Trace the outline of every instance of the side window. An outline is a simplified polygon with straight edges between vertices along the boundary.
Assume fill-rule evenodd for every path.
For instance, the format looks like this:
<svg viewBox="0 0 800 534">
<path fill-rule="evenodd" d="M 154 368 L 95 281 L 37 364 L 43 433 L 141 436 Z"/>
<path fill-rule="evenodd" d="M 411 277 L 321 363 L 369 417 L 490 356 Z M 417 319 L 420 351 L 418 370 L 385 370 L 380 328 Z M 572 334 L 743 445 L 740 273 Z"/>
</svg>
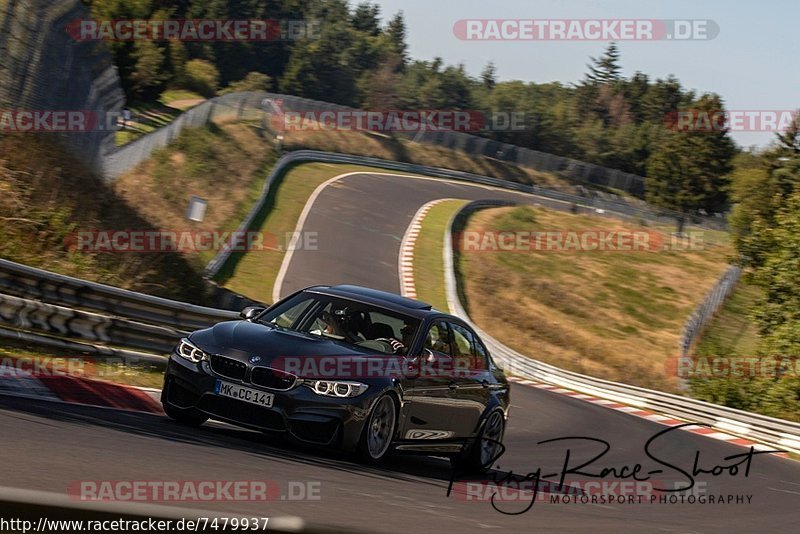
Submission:
<svg viewBox="0 0 800 534">
<path fill-rule="evenodd" d="M 453 334 L 453 348 L 454 364 L 457 370 L 464 372 L 474 371 L 475 365 L 473 352 L 474 340 L 474 336 L 471 331 L 459 324 L 450 323 L 450 327 Z"/>
<path fill-rule="evenodd" d="M 459 358 L 470 358 L 472 355 L 473 337 L 472 333 L 462 326 L 458 324 L 450 323 L 450 327 L 453 333 L 453 356 Z"/>
<path fill-rule="evenodd" d="M 448 355 L 451 355 L 451 349 L 447 324 L 441 321 L 438 321 L 432 325 L 425 339 L 425 348 Z"/>
<path fill-rule="evenodd" d="M 478 369 L 485 370 L 489 370 L 488 354 L 487 350 L 481 341 L 476 335 L 474 338 L 474 346 L 475 364 Z"/>
</svg>

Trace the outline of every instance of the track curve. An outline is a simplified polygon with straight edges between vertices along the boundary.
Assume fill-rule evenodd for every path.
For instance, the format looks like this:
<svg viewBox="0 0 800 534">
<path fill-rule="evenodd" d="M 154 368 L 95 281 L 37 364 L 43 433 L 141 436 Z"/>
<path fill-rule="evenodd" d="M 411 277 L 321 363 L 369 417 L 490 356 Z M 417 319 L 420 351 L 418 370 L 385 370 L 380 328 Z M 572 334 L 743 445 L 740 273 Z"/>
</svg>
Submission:
<svg viewBox="0 0 800 534">
<path fill-rule="evenodd" d="M 493 529 L 527 533 L 536 527 L 571 531 L 754 532 L 795 530 L 800 499 L 800 464 L 771 456 L 756 456 L 748 476 L 700 477 L 705 494 L 752 494 L 750 504 L 707 505 L 691 504 L 537 504 L 530 512 L 515 516 L 499 514 L 488 502 L 446 497 L 450 464 L 443 459 L 399 456 L 380 467 L 365 467 L 336 454 L 288 446 L 267 436 L 214 423 L 195 429 L 185 429 L 159 416 L 0 396 L 0 446 L 6 455 L 0 485 L 61 492 L 76 480 L 238 480 L 271 479 L 284 487 L 289 481 L 320 482 L 319 500 L 182 504 L 199 508 L 269 516 L 294 515 L 316 522 L 380 532 L 468 532 Z M 319 251 L 294 251 L 280 293 L 315 283 L 356 283 L 398 292 L 397 260 L 401 237 L 418 207 L 434 198 L 506 199 L 545 204 L 543 199 L 517 193 L 436 180 L 363 174 L 345 177 L 321 191 L 302 229 L 319 232 Z M 587 436 L 608 441 L 612 449 L 594 466 L 655 465 L 643 450 L 648 439 L 666 427 L 563 395 L 514 384 L 512 388 L 511 415 L 506 435 L 507 452 L 498 462 L 502 470 L 557 472 L 564 463 L 566 447 L 563 443 L 537 444 L 544 440 L 568 436 Z M 657 453 L 690 470 L 697 450 L 705 464 L 722 463 L 723 457 L 743 453 L 742 448 L 686 432 L 674 431 L 660 438 Z M 597 443 L 573 442 L 572 457 L 588 460 L 598 452 Z M 669 483 L 681 477 L 665 474 L 658 482 Z M 503 506 L 507 511 L 524 508 L 524 503 Z"/>
</svg>

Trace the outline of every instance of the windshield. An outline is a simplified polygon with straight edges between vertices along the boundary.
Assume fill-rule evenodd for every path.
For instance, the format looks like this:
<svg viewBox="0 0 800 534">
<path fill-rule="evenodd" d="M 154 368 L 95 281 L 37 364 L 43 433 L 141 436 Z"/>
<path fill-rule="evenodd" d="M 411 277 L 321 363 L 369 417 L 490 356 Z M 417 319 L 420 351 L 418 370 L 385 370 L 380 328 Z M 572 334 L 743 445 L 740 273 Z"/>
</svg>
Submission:
<svg viewBox="0 0 800 534">
<path fill-rule="evenodd" d="M 259 322 L 335 340 L 339 342 L 360 347 L 364 347 L 386 354 L 407 354 L 417 333 L 420 321 L 411 317 L 376 306 L 339 298 L 308 293 L 300 293 L 280 305 L 267 311 L 257 318 Z"/>
</svg>

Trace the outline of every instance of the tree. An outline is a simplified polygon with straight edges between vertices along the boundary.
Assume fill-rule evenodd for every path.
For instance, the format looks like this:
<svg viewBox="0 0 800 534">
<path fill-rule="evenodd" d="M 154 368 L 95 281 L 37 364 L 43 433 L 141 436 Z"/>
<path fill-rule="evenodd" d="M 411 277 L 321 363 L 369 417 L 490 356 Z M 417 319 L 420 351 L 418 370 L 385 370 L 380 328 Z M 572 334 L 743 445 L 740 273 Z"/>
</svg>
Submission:
<svg viewBox="0 0 800 534">
<path fill-rule="evenodd" d="M 193 90 L 206 97 L 211 97 L 215 95 L 219 84 L 219 73 L 214 64 L 208 61 L 200 59 L 189 60 L 186 65 L 187 89 Z"/>
<path fill-rule="evenodd" d="M 408 58 L 406 39 L 406 25 L 403 13 L 401 10 L 390 20 L 387 26 L 386 33 L 392 45 L 394 53 L 400 58 L 403 65 L 407 64 Z"/>
<path fill-rule="evenodd" d="M 760 327 L 762 352 L 769 355 L 795 355 L 800 353 L 800 190 L 788 197 L 786 204 L 776 213 L 774 229 L 763 229 L 771 234 L 769 241 L 776 245 L 764 255 L 763 266 L 757 270 L 754 279 L 764 290 L 765 296 L 759 304 L 755 314 Z"/>
<path fill-rule="evenodd" d="M 359 104 L 360 98 L 357 83 L 358 72 L 356 66 L 351 63 L 349 54 L 353 41 L 354 33 L 350 30 L 346 17 L 336 22 L 331 22 L 323 26 L 319 40 L 295 43 L 285 72 L 279 83 L 280 91 L 309 98 L 353 106 Z"/>
<path fill-rule="evenodd" d="M 399 85 L 402 77 L 398 70 L 401 62 L 399 57 L 390 55 L 376 71 L 370 73 L 363 81 L 362 92 L 364 95 L 363 105 L 368 109 L 379 110 L 389 110 L 397 108 L 399 103 Z"/>
<path fill-rule="evenodd" d="M 166 74 L 163 70 L 164 60 L 164 53 L 162 49 L 152 41 L 138 40 L 134 45 L 134 51 L 132 55 L 134 62 L 134 67 L 130 77 L 133 92 L 140 98 L 146 98 L 155 96 L 166 78 Z"/>
<path fill-rule="evenodd" d="M 380 35 L 381 31 L 380 22 L 380 7 L 366 2 L 362 2 L 357 5 L 352 15 L 351 20 L 352 25 L 355 30 L 363 32 L 374 37 Z"/>
<path fill-rule="evenodd" d="M 786 131 L 778 134 L 779 148 L 782 153 L 786 156 L 796 156 L 800 155 L 800 124 L 797 123 L 800 119 L 800 109 L 794 113 L 792 122 Z"/>
<path fill-rule="evenodd" d="M 241 80 L 232 83 L 221 92 L 221 94 L 225 94 L 234 92 L 251 91 L 268 91 L 271 87 L 272 81 L 270 77 L 265 74 L 258 72 L 249 72 L 246 77 Z"/>
<path fill-rule="evenodd" d="M 168 58 L 172 75 L 170 80 L 170 84 L 176 87 L 182 87 L 187 83 L 186 64 L 188 60 L 188 56 L 185 46 L 182 41 L 176 39 L 169 42 L 169 53 Z"/>
<path fill-rule="evenodd" d="M 776 215 L 785 206 L 790 196 L 800 189 L 800 154 L 794 151 L 798 141 L 798 132 L 793 129 L 778 135 L 779 146 L 760 155 L 743 155 L 737 158 L 737 168 L 732 177 L 732 200 L 735 206 L 729 219 L 737 252 L 742 265 L 757 269 L 762 266 L 770 251 L 780 247 L 780 243 L 776 243 L 770 230 L 776 223 Z"/>
<path fill-rule="evenodd" d="M 496 83 L 496 68 L 494 63 L 490 61 L 483 70 L 481 74 L 481 80 L 483 85 L 487 90 L 491 91 L 495 87 Z"/>
<path fill-rule="evenodd" d="M 611 42 L 602 56 L 599 58 L 590 57 L 591 63 L 586 66 L 590 69 L 585 78 L 585 83 L 594 85 L 599 84 L 609 84 L 618 82 L 621 80 L 619 60 L 620 54 L 617 46 L 615 42 Z"/>
<path fill-rule="evenodd" d="M 731 161 L 736 152 L 736 147 L 728 135 L 727 129 L 708 131 L 669 132 L 651 155 L 647 163 L 646 197 L 647 201 L 662 207 L 684 213 L 702 210 L 710 213 L 723 211 L 728 205 L 728 186 L 730 182 L 729 174 L 732 169 Z M 695 105 L 698 110 L 719 110 L 723 108 L 721 101 L 716 95 L 706 95 Z M 679 222 L 679 232 L 682 231 L 683 218 Z"/>
</svg>

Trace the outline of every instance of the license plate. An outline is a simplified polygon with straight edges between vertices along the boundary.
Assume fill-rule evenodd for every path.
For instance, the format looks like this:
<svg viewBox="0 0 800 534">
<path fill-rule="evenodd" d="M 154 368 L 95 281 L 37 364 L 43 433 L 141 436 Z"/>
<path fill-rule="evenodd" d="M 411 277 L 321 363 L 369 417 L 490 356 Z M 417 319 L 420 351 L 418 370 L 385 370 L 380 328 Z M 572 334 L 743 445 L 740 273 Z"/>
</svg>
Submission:
<svg viewBox="0 0 800 534">
<path fill-rule="evenodd" d="M 273 394 L 264 392 L 254 389 L 222 381 L 223 380 L 216 380 L 215 393 L 218 395 L 236 399 L 266 407 L 272 407 L 274 398 Z"/>
</svg>

